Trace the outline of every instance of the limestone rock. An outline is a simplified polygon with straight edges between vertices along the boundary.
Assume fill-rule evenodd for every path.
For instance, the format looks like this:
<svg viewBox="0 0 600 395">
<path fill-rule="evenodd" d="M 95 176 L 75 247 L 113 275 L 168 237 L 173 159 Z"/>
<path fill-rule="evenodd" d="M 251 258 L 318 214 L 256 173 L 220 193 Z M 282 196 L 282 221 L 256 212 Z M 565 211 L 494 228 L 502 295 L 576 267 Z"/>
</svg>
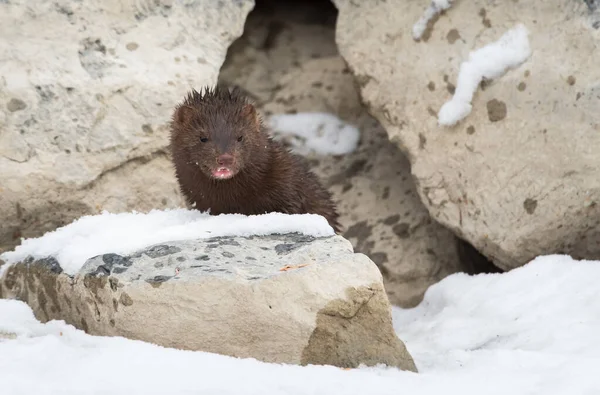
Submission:
<svg viewBox="0 0 600 395">
<path fill-rule="evenodd" d="M 365 2 L 334 0 L 339 12 L 336 38 L 341 54 L 348 63 L 360 87 L 362 99 L 385 128 L 391 140 L 408 155 L 419 195 L 434 218 L 468 241 L 503 269 L 518 267 L 541 254 L 566 253 L 579 258 L 600 258 L 600 180 L 597 176 L 600 170 L 600 112 L 598 106 L 600 71 L 600 36 L 598 12 L 581 1 L 563 0 L 552 2 L 518 2 L 458 1 L 429 23 L 420 41 L 415 41 L 411 33 L 413 25 L 423 15 L 430 2 L 396 0 Z M 528 30 L 532 55 L 525 63 L 494 80 L 484 81 L 474 95 L 472 112 L 453 128 L 438 127 L 437 114 L 442 105 L 452 97 L 460 65 L 470 52 L 496 40 L 518 23 L 523 23 Z"/>
<path fill-rule="evenodd" d="M 410 164 L 396 146 L 388 140 L 385 130 L 367 112 L 362 104 L 352 76 L 343 60 L 337 53 L 330 28 L 325 26 L 286 22 L 278 35 L 267 32 L 270 26 L 281 26 L 277 15 L 267 17 L 253 13 L 248 16 L 247 28 L 240 40 L 232 45 L 220 76 L 225 83 L 240 85 L 256 100 L 263 115 L 311 111 L 330 112 L 355 125 L 361 130 L 361 144 L 355 152 L 339 157 L 309 156 L 313 169 L 333 194 L 341 215 L 341 222 L 345 228 L 344 237 L 353 243 L 355 251 L 368 255 L 382 271 L 386 291 L 392 303 L 404 307 L 413 307 L 421 301 L 424 293 L 430 285 L 455 272 L 467 269 L 466 262 L 462 262 L 457 251 L 458 240 L 451 232 L 433 220 L 420 200 L 410 174 Z M 268 51 L 262 49 L 264 37 L 269 37 L 271 44 Z"/>
<path fill-rule="evenodd" d="M 239 357 L 251 357 L 268 362 L 302 364 L 329 364 L 344 367 L 356 367 L 360 364 L 373 365 L 381 363 L 416 372 L 413 360 L 393 330 L 390 307 L 378 269 L 364 254 L 354 254 L 351 244 L 340 236 L 317 239 L 296 234 L 245 238 L 225 237 L 194 241 L 184 241 L 152 246 L 129 256 L 106 254 L 89 259 L 78 274 L 72 277 L 63 273 L 59 263 L 53 258 L 21 262 L 8 267 L 0 281 L 0 297 L 19 299 L 29 303 L 40 322 L 59 318 L 93 335 L 121 336 L 181 349 L 200 350 Z"/>
<path fill-rule="evenodd" d="M 0 251 L 15 245 L 21 236 L 34 237 L 85 214 L 96 213 L 101 210 L 144 210 L 182 205 L 173 171 L 167 157 L 168 132 L 167 127 L 174 106 L 190 88 L 214 84 L 230 43 L 242 33 L 246 15 L 254 5 L 252 0 L 241 0 L 216 3 L 211 0 L 196 0 L 183 2 L 114 0 L 108 1 L 37 1 L 35 7 L 23 0 L 0 3 L 0 114 Z"/>
</svg>

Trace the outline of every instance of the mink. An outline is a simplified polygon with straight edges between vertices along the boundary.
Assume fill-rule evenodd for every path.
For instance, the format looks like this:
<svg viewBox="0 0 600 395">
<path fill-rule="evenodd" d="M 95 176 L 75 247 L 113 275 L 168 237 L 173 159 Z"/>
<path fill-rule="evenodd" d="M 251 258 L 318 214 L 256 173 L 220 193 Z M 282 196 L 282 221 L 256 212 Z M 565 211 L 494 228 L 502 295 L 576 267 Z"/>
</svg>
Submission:
<svg viewBox="0 0 600 395">
<path fill-rule="evenodd" d="M 336 233 L 340 233 L 339 215 L 331 195 L 321 184 L 318 178 L 310 169 L 306 159 L 293 153 L 279 142 L 272 138 L 253 104 L 236 87 L 232 90 L 218 86 L 211 89 L 206 87 L 203 92 L 191 91 L 183 101 L 174 108 L 170 129 L 171 155 L 180 189 L 189 206 L 201 211 L 208 211 L 210 215 L 233 214 L 257 215 L 273 212 L 292 214 L 318 214 L 325 218 Z"/>
</svg>

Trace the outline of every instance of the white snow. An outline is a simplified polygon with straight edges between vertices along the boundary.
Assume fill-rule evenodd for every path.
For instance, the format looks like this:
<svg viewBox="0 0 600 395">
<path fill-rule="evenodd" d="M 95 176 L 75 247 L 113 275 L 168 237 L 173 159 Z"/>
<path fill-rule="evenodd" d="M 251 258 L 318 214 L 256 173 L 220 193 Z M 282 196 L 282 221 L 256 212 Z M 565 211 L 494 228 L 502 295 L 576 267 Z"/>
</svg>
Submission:
<svg viewBox="0 0 600 395">
<path fill-rule="evenodd" d="M 455 124 L 469 114 L 472 108 L 471 102 L 474 94 L 482 78 L 492 79 L 500 77 L 510 68 L 515 68 L 527 60 L 531 54 L 527 28 L 523 24 L 519 24 L 505 33 L 496 41 L 474 51 L 470 52 L 468 60 L 461 63 L 454 96 L 442 106 L 438 114 L 438 121 L 440 125 L 450 126 Z"/>
<path fill-rule="evenodd" d="M 147 213 L 104 213 L 97 215 L 84 216 L 65 226 L 48 233 L 38 238 L 26 239 L 14 250 L 1 254 L 0 258 L 9 264 L 20 261 L 30 256 L 41 258 L 51 256 L 57 259 L 66 273 L 75 274 L 82 267 L 86 260 L 94 256 L 106 253 L 129 254 L 154 244 L 180 240 L 188 240 L 221 236 L 238 236 L 261 235 L 296 232 L 317 237 L 334 235 L 334 231 L 323 216 L 312 214 L 293 215 L 278 213 L 273 213 L 251 216 L 232 214 L 214 216 L 195 210 L 176 209 L 172 210 L 154 210 Z M 1 275 L 8 265 L 0 267 Z"/>
<path fill-rule="evenodd" d="M 539 257 L 524 267 L 502 274 L 470 276 L 456 273 L 430 288 L 420 306 L 407 310 L 393 308 L 394 324 L 420 369 L 417 374 L 384 367 L 364 368 L 346 371 L 330 366 L 294 366 L 262 363 L 251 359 L 239 359 L 202 352 L 181 351 L 117 337 L 91 337 L 59 320 L 40 325 L 23 302 L 0 300 L 0 381 L 3 394 L 51 394 L 66 393 L 89 394 L 180 394 L 184 393 L 270 395 L 288 394 L 335 395 L 394 394 L 429 395 L 450 394 L 473 395 L 579 395 L 600 393 L 600 377 L 597 372 L 600 361 L 600 293 L 597 281 L 600 276 L 600 262 L 575 261 L 566 256 Z M 17 339 L 2 339 L 2 333 L 17 333 Z"/>
<path fill-rule="evenodd" d="M 421 17 L 413 26 L 412 33 L 414 39 L 417 40 L 421 38 L 423 34 L 426 29 L 427 25 L 431 19 L 441 12 L 451 7 L 453 0 L 432 0 L 430 4 Z"/>
<path fill-rule="evenodd" d="M 357 147 L 360 136 L 359 130 L 354 126 L 343 121 L 334 115 L 328 113 L 318 112 L 305 112 L 293 114 L 279 114 L 273 115 L 268 119 L 268 123 L 275 135 L 279 135 L 285 138 L 292 146 L 294 151 L 301 155 L 306 155 L 312 152 L 322 155 L 341 155 L 353 152 Z"/>
</svg>

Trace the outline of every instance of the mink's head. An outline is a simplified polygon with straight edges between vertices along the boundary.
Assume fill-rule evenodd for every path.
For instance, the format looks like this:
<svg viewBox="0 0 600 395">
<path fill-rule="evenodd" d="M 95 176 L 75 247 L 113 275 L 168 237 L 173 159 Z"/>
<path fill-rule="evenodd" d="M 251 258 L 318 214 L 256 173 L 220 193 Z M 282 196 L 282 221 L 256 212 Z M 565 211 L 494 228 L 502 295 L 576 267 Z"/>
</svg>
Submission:
<svg viewBox="0 0 600 395">
<path fill-rule="evenodd" d="M 172 144 L 178 155 L 189 165 L 198 167 L 204 174 L 213 179 L 220 180 L 229 179 L 236 176 L 243 169 L 264 158 L 268 137 L 262 129 L 261 121 L 254 106 L 246 101 L 237 88 L 230 92 L 227 88 L 217 88 L 211 90 L 207 88 L 202 93 L 192 90 L 184 101 L 175 108 L 171 125 L 171 136 Z"/>
</svg>

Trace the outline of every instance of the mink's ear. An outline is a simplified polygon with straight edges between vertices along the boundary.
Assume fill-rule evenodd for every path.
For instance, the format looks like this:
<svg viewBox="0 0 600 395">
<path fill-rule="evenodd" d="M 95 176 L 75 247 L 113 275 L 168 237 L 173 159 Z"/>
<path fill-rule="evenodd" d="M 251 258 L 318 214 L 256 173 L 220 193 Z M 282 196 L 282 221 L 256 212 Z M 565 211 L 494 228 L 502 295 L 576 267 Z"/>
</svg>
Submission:
<svg viewBox="0 0 600 395">
<path fill-rule="evenodd" d="M 175 110 L 173 116 L 173 121 L 176 123 L 181 124 L 185 124 L 189 122 L 193 115 L 193 111 L 194 111 L 191 107 L 184 105 L 179 105 Z"/>
<path fill-rule="evenodd" d="M 249 118 L 253 118 L 257 115 L 255 107 L 252 104 L 248 103 L 244 105 L 242 111 L 242 116 Z"/>
<path fill-rule="evenodd" d="M 252 104 L 249 103 L 245 104 L 242 110 L 242 116 L 247 119 L 253 124 L 256 125 L 257 129 L 260 127 L 260 119 L 255 107 Z"/>
</svg>

